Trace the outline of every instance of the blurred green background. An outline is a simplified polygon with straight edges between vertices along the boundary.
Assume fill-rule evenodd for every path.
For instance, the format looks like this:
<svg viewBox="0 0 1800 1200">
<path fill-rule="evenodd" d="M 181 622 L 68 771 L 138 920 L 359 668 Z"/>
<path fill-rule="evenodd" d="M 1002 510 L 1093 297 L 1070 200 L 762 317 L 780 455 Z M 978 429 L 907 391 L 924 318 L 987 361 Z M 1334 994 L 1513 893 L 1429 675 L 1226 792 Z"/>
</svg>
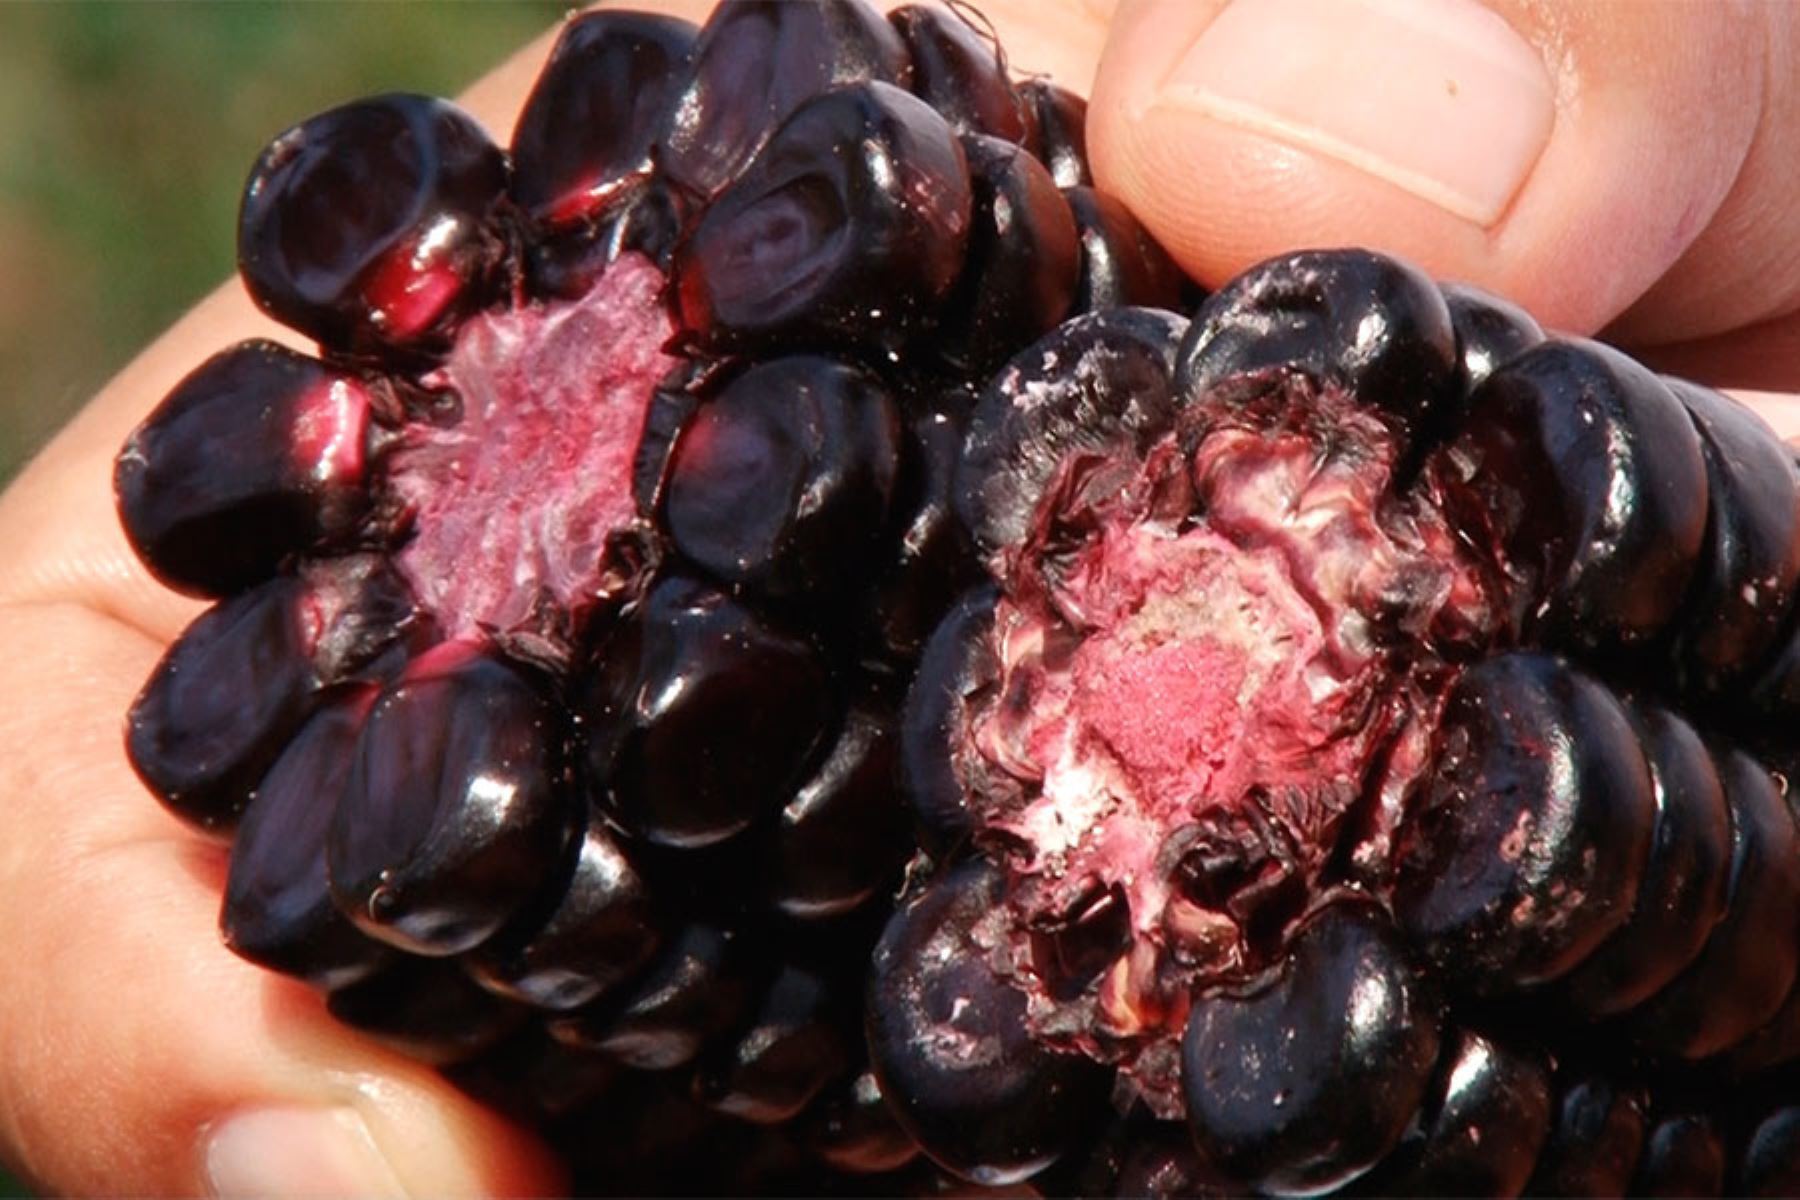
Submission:
<svg viewBox="0 0 1800 1200">
<path fill-rule="evenodd" d="M 0 0 L 0 483 L 4 483 L 80 404 L 139 348 L 231 272 L 238 191 L 254 157 L 271 136 L 319 109 L 372 91 L 407 90 L 450 95 L 554 22 L 571 6 L 564 0 L 260 3 L 253 0 L 28 3 Z M 0 1197 L 29 1194 L 0 1168 Z"/>
<path fill-rule="evenodd" d="M 555 21 L 571 6 L 564 0 L 260 3 L 253 0 L 28 3 L 0 0 L 0 385 L 0 482 L 6 481 L 79 404 L 146 342 L 231 272 L 237 194 L 252 160 L 271 135 L 321 108 L 374 90 L 408 90 L 450 95 Z"/>
</svg>

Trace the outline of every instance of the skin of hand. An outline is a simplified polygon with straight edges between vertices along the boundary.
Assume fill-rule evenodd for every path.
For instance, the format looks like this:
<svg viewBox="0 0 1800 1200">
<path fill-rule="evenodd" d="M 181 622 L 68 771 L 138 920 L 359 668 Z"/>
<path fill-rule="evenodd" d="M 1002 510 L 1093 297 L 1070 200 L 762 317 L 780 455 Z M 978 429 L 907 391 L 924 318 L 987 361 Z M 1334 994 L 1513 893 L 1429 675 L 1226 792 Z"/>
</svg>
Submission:
<svg viewBox="0 0 1800 1200">
<path fill-rule="evenodd" d="M 1799 431 L 1800 281 L 1800 71 L 1800 11 L 1784 4 L 1701 5 L 1491 0 L 984 0 L 1015 67 L 1091 93 L 1090 152 L 1101 185 L 1128 202 L 1185 266 L 1210 285 L 1268 254 L 1304 246 L 1365 245 L 1408 255 L 1437 277 L 1482 284 L 1522 303 L 1549 326 L 1583 334 L 1605 329 L 1657 364 L 1746 394 L 1784 435 Z M 309 990 L 236 960 L 216 934 L 226 848 L 185 829 L 147 796 L 123 757 L 121 717 L 160 654 L 202 606 L 157 586 L 127 548 L 112 504 L 112 460 L 129 431 L 186 372 L 227 344 L 258 335 L 304 344 L 261 316 L 234 281 L 203 302 L 116 377 L 0 497 L 0 799 L 10 818 L 0 849 L 0 936 L 10 967 L 0 978 L 0 1157 L 49 1193 L 524 1194 L 562 1190 L 560 1168 L 542 1145 L 420 1068 L 335 1025 Z M 554 37 L 547 34 L 463 97 L 501 143 Z M 707 0 L 637 3 L 703 20 Z"/>
</svg>

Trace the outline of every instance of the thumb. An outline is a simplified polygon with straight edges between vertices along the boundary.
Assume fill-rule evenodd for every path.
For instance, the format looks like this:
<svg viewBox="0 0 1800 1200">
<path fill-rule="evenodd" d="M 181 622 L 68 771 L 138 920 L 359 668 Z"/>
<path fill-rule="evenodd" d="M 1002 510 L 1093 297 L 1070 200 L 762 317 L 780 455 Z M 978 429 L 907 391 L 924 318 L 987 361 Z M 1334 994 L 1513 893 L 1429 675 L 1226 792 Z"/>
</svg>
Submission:
<svg viewBox="0 0 1800 1200">
<path fill-rule="evenodd" d="M 1296 246 L 1366 245 L 1411 257 L 1436 276 L 1473 282 L 1518 299 L 1548 326 L 1589 333 L 1627 312 L 1627 334 L 1641 343 L 1703 338 L 1780 315 L 1800 304 L 1800 223 L 1782 220 L 1793 185 L 1795 84 L 1779 69 L 1796 37 L 1784 5 L 1544 4 L 1509 0 L 1125 0 L 1116 15 L 1094 87 L 1088 136 L 1096 173 L 1200 280 L 1215 285 L 1254 261 Z"/>
<path fill-rule="evenodd" d="M 567 1188 L 558 1165 L 534 1135 L 459 1091 L 429 1067 L 382 1048 L 329 1017 L 321 999 L 303 986 L 252 967 L 225 950 L 216 931 L 225 848 L 194 837 L 148 799 L 124 760 L 117 717 L 161 648 L 142 633 L 75 605 L 0 605 L 12 652 L 0 658 L 0 689 L 27 688 L 33 701 L 0 710 L 0 795 L 5 798 L 8 838 L 0 850 L 0 942 L 9 953 L 0 998 L 0 1158 L 50 1195 L 557 1195 Z"/>
</svg>

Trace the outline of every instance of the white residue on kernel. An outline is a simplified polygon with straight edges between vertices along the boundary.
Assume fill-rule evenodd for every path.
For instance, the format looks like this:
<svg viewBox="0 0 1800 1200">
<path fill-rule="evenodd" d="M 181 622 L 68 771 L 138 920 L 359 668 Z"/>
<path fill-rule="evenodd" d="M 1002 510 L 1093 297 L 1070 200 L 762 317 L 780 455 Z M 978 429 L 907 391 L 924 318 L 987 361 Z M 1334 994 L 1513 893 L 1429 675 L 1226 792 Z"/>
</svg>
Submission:
<svg viewBox="0 0 1800 1200">
<path fill-rule="evenodd" d="M 1028 807 L 1022 815 L 1022 831 L 1039 853 L 1045 855 L 1062 854 L 1077 847 L 1087 833 L 1114 807 L 1116 800 L 1106 782 L 1091 762 L 1083 761 L 1070 744 L 1065 743 L 1056 765 L 1046 774 L 1042 799 Z"/>
</svg>

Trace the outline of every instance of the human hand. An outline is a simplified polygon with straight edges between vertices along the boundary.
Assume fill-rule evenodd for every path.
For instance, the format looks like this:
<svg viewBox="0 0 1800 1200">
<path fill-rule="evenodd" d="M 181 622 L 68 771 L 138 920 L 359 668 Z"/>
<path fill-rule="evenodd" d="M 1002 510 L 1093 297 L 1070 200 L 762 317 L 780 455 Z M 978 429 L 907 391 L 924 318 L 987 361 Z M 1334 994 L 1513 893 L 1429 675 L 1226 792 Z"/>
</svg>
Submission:
<svg viewBox="0 0 1800 1200">
<path fill-rule="evenodd" d="M 1381 0 L 1271 0 L 1228 10 L 1223 0 L 1121 0 L 1092 93 L 1089 138 L 1097 175 L 1198 279 L 1213 286 L 1257 260 L 1294 247 L 1364 245 L 1411 258 L 1435 278 L 1473 283 L 1519 302 L 1548 329 L 1608 336 L 1657 367 L 1717 386 L 1772 391 L 1758 406 L 1785 436 L 1800 431 L 1789 394 L 1800 385 L 1800 213 L 1790 201 L 1800 140 L 1800 86 L 1793 71 L 1800 35 L 1782 4 L 1730 7 L 1505 1 L 1419 5 Z"/>
<path fill-rule="evenodd" d="M 150 581 L 120 536 L 109 487 L 112 461 L 127 432 L 182 374 L 217 349 L 248 336 L 283 337 L 230 285 L 204 304 L 115 379 L 0 500 L 0 679 L 13 699 L 0 718 L 0 794 L 11 806 L 14 833 L 0 859 L 0 936 L 20 966 L 0 984 L 0 1142 L 33 1180 L 56 1193 L 189 1192 L 214 1184 L 227 1190 L 505 1192 L 557 1189 L 557 1168 L 541 1146 L 423 1070 L 335 1026 L 309 992 L 240 963 L 219 945 L 215 922 L 225 856 L 151 804 L 121 755 L 119 719 L 162 649 L 199 609 Z M 1717 14 L 1675 6 L 1556 11 L 1556 29 L 1542 30 L 1538 9 L 1507 13 L 1538 46 L 1517 64 L 1552 61 L 1547 142 L 1536 155 L 1516 151 L 1519 182 L 1508 192 L 1489 163 L 1448 210 L 1342 160 L 1192 104 L 1148 105 L 1150 89 L 1216 6 L 1179 0 L 1121 6 L 1102 55 L 1107 6 L 1097 1 L 986 3 L 1016 64 L 1077 86 L 1099 66 L 1090 148 L 1104 185 L 1127 199 L 1184 263 L 1211 284 L 1265 254 L 1299 245 L 1367 244 L 1411 255 L 1436 275 L 1480 283 L 1518 298 L 1552 325 L 1583 333 L 1607 324 L 1704 380 L 1791 389 L 1800 370 L 1782 314 L 1800 301 L 1800 227 L 1783 211 L 1797 115 L 1788 71 L 1794 37 L 1774 6 Z M 502 136 L 549 43 L 542 40 L 476 88 L 466 102 Z M 1249 62 L 1277 61 L 1300 51 L 1287 40 L 1241 52 Z M 1318 74 L 1324 108 L 1355 97 L 1331 91 Z M 1424 69 L 1444 69 L 1443 51 L 1426 47 Z M 1783 424 L 1789 410 L 1769 398 L 1763 410 Z M 1497 133 L 1457 126 L 1469 144 Z M 325 1114 L 312 1125 L 278 1115 Z M 666 5 L 694 17 L 705 4 Z"/>
</svg>

